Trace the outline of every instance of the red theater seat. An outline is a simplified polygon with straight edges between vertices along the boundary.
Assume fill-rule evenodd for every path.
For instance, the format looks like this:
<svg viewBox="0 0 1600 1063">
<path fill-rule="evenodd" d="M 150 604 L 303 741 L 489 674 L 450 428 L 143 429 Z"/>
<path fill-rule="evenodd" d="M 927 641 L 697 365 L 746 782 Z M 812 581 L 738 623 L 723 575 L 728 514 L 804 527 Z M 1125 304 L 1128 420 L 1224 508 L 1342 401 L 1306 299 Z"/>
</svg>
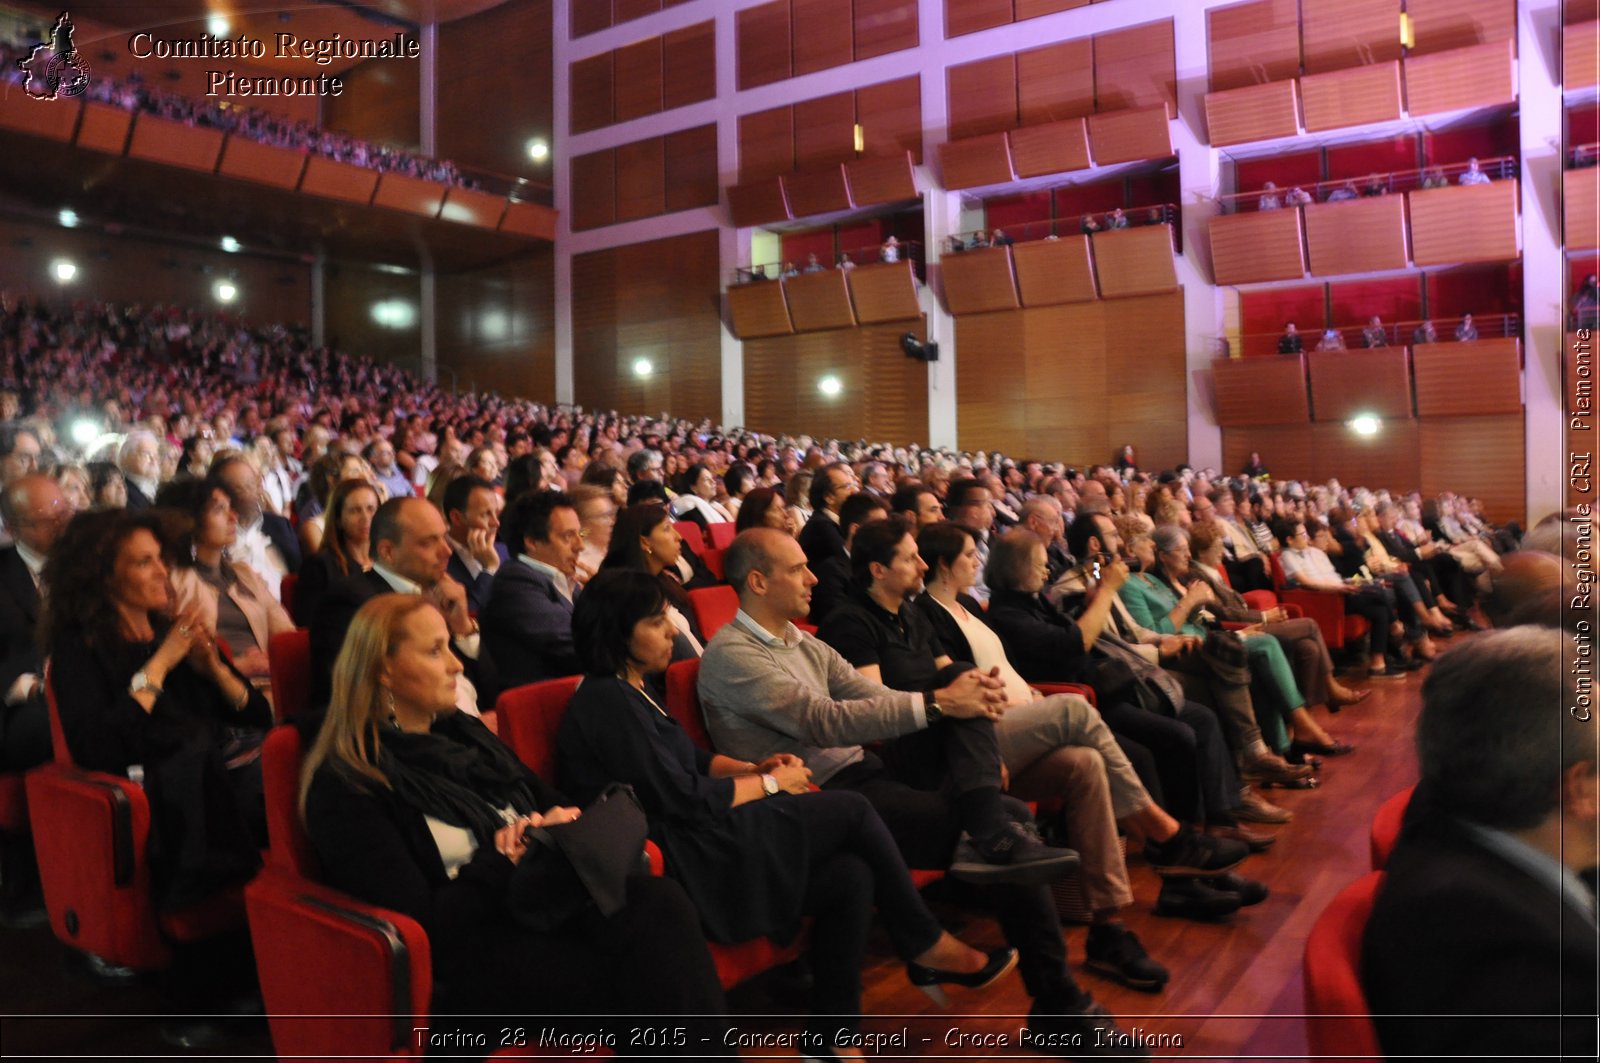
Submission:
<svg viewBox="0 0 1600 1063">
<path fill-rule="evenodd" d="M 738 594 L 732 587 L 723 585 L 696 589 L 688 592 L 691 607 L 695 614 L 695 621 L 705 638 L 709 641 L 721 627 L 733 619 L 739 608 Z"/>
<path fill-rule="evenodd" d="M 269 676 L 275 715 L 280 720 L 288 720 L 308 711 L 310 683 L 310 639 L 308 630 L 298 629 L 273 635 L 269 642 Z"/>
<path fill-rule="evenodd" d="M 737 534 L 736 524 L 725 522 L 708 525 L 708 535 L 711 547 L 717 550 L 725 550 L 731 545 Z"/>
<path fill-rule="evenodd" d="M 1414 785 L 1390 797 L 1378 808 L 1370 828 L 1369 843 L 1371 867 L 1375 871 L 1383 870 L 1400 834 L 1406 812 L 1415 789 Z"/>
<path fill-rule="evenodd" d="M 1310 1056 L 1320 1059 L 1383 1059 L 1359 976 L 1362 935 L 1385 874 L 1374 870 L 1344 888 L 1315 921 L 1307 940 L 1303 964 L 1305 1007 Z"/>
<path fill-rule="evenodd" d="M 1369 625 L 1364 617 L 1346 614 L 1342 596 L 1332 592 L 1288 588 L 1278 553 L 1270 556 L 1273 583 L 1281 600 L 1285 605 L 1298 607 L 1304 615 L 1316 621 L 1330 649 L 1343 649 L 1347 643 L 1356 641 L 1369 632 Z"/>
<path fill-rule="evenodd" d="M 708 548 L 705 533 L 699 524 L 691 520 L 679 520 L 674 522 L 674 526 L 684 540 L 684 544 L 697 554 L 703 556 Z"/>
</svg>

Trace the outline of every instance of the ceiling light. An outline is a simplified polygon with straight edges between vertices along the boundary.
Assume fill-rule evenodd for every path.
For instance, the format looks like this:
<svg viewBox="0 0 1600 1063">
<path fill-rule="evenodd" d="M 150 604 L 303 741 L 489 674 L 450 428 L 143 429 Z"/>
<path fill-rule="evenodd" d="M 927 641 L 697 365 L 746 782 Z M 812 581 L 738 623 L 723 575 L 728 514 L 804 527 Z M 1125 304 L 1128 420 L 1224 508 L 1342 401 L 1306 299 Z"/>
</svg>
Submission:
<svg viewBox="0 0 1600 1063">
<path fill-rule="evenodd" d="M 212 37 L 219 38 L 227 37 L 231 31 L 231 25 L 228 19 L 223 15 L 215 14 L 209 17 L 207 21 L 207 31 Z"/>
<path fill-rule="evenodd" d="M 236 239 L 228 235 L 223 235 L 220 240 L 220 246 L 226 252 L 231 253 L 235 253 L 239 251 L 241 246 Z"/>
<path fill-rule="evenodd" d="M 1382 421 L 1373 414 L 1361 414 L 1347 422 L 1347 426 L 1358 435 L 1365 437 L 1371 437 L 1376 435 L 1382 427 Z"/>
<path fill-rule="evenodd" d="M 527 148 L 529 157 L 536 162 L 542 162 L 548 158 L 550 151 L 548 143 L 543 138 L 536 138 L 529 141 Z"/>
<path fill-rule="evenodd" d="M 818 390 L 823 394 L 831 397 L 839 395 L 842 391 L 842 383 L 838 377 L 833 375 L 829 375 L 820 379 L 818 383 Z"/>
<path fill-rule="evenodd" d="M 642 378 L 650 376 L 653 371 L 653 364 L 648 358 L 638 358 L 633 362 L 632 369 L 635 376 Z"/>
<path fill-rule="evenodd" d="M 77 226 L 79 222 L 79 217 L 76 212 L 68 208 L 64 208 L 58 212 L 58 218 L 59 222 L 63 227 L 72 228 Z"/>
<path fill-rule="evenodd" d="M 51 269 L 53 275 L 58 282 L 65 283 L 72 281 L 77 273 L 77 266 L 72 262 L 61 258 L 53 263 Z"/>
<path fill-rule="evenodd" d="M 227 280 L 221 280 L 214 287 L 214 293 L 219 302 L 226 303 L 232 303 L 238 295 L 238 290 L 235 284 Z"/>
</svg>

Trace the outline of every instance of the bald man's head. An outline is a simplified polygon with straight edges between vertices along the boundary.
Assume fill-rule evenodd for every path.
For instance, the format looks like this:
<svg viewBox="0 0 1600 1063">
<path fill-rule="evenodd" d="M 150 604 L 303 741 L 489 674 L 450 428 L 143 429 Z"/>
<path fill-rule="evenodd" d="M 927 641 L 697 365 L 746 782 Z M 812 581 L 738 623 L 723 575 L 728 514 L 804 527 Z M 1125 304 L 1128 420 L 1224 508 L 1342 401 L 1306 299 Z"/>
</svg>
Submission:
<svg viewBox="0 0 1600 1063">
<path fill-rule="evenodd" d="M 1557 555 L 1541 551 L 1527 550 L 1504 555 L 1502 569 L 1492 576 L 1492 589 L 1481 602 L 1485 614 L 1495 628 L 1506 628 L 1527 624 L 1554 627 L 1561 626 L 1563 613 L 1562 562 Z"/>
<path fill-rule="evenodd" d="M 47 554 L 54 545 L 72 514 L 71 508 L 54 479 L 41 474 L 27 474 L 10 481 L 0 493 L 0 514 L 16 540 L 40 555 Z"/>
</svg>

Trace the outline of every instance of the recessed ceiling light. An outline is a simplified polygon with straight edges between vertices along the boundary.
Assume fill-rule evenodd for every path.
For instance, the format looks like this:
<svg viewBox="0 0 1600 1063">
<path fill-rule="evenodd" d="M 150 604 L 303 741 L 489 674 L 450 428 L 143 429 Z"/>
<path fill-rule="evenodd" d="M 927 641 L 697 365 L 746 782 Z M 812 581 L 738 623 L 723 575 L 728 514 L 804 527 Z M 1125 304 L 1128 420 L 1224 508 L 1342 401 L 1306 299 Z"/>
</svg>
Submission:
<svg viewBox="0 0 1600 1063">
<path fill-rule="evenodd" d="M 66 283 L 72 281 L 77 273 L 77 266 L 69 260 L 59 259 L 52 264 L 52 274 L 59 283 Z"/>
<path fill-rule="evenodd" d="M 634 361 L 632 368 L 634 375 L 641 378 L 650 376 L 653 371 L 653 364 L 648 358 L 639 358 Z"/>
<path fill-rule="evenodd" d="M 69 208 L 64 208 L 58 212 L 58 220 L 63 227 L 72 228 L 77 226 L 79 222 L 79 217 L 74 211 Z"/>
<path fill-rule="evenodd" d="M 223 235 L 220 240 L 220 246 L 225 252 L 232 253 L 238 252 L 241 246 L 236 239 L 228 235 Z"/>
<path fill-rule="evenodd" d="M 527 150 L 530 158 L 537 162 L 542 162 L 548 158 L 550 151 L 548 143 L 543 138 L 535 138 L 528 143 Z"/>
<path fill-rule="evenodd" d="M 833 375 L 828 375 L 820 379 L 818 383 L 818 390 L 823 394 L 829 396 L 838 396 L 842 391 L 842 383 L 838 377 Z"/>
<path fill-rule="evenodd" d="M 231 29 L 231 24 L 224 15 L 214 14 L 207 19 L 207 31 L 211 36 L 220 38 L 229 36 Z"/>
<path fill-rule="evenodd" d="M 219 302 L 226 303 L 232 303 L 238 295 L 238 290 L 235 284 L 230 281 L 224 280 L 218 282 L 214 287 L 214 293 Z"/>
</svg>

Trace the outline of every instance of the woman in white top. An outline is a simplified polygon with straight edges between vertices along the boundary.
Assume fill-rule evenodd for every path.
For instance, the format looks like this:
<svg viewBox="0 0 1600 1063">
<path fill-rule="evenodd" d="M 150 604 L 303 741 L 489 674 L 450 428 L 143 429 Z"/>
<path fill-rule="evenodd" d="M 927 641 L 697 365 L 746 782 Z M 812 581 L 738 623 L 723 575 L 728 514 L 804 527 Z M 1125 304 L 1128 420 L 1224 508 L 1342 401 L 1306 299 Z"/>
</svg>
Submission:
<svg viewBox="0 0 1600 1063">
<path fill-rule="evenodd" d="M 733 522 L 734 517 L 725 506 L 716 500 L 721 482 L 707 463 L 701 462 L 693 465 L 681 475 L 677 483 L 678 495 L 672 500 L 671 509 L 674 518 L 693 520 L 704 527 L 714 524 Z"/>
<path fill-rule="evenodd" d="M 1311 545 L 1306 526 L 1302 521 L 1287 525 L 1286 545 L 1279 557 L 1287 586 L 1342 595 L 1345 609 L 1367 619 L 1371 628 L 1369 676 L 1384 677 L 1390 674 L 1387 662 L 1388 645 L 1397 625 L 1390 595 L 1378 584 L 1358 584 L 1345 580 L 1338 572 L 1325 551 Z"/>
</svg>

